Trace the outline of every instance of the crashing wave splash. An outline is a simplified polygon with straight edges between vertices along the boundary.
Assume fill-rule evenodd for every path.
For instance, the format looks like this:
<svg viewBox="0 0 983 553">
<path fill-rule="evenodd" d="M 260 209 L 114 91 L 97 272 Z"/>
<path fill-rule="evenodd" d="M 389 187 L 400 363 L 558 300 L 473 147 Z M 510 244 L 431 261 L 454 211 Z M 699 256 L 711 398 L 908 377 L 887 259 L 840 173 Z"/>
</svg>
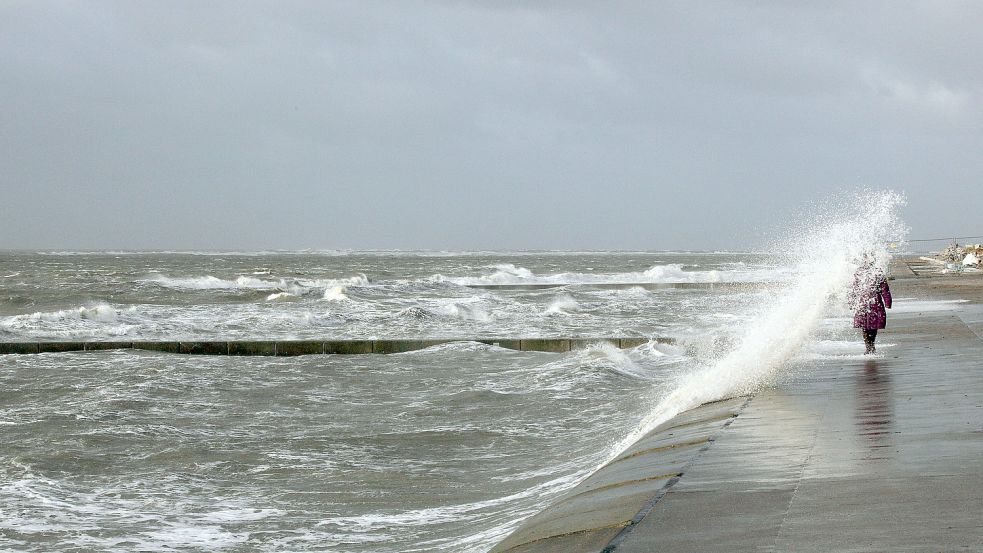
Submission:
<svg viewBox="0 0 983 553">
<path fill-rule="evenodd" d="M 905 196 L 891 191 L 862 191 L 839 200 L 840 205 L 827 205 L 816 210 L 815 220 L 803 229 L 795 230 L 773 247 L 775 257 L 791 270 L 790 278 L 780 290 L 749 306 L 750 320 L 731 348 L 712 361 L 680 377 L 670 393 L 649 412 L 631 432 L 610 448 L 610 455 L 616 455 L 663 422 L 682 412 L 708 402 L 752 393 L 776 379 L 814 335 L 830 309 L 845 305 L 855 272 L 864 254 L 872 255 L 876 268 L 886 273 L 890 255 L 886 245 L 907 234 L 907 226 L 900 220 L 899 210 L 905 203 Z"/>
</svg>

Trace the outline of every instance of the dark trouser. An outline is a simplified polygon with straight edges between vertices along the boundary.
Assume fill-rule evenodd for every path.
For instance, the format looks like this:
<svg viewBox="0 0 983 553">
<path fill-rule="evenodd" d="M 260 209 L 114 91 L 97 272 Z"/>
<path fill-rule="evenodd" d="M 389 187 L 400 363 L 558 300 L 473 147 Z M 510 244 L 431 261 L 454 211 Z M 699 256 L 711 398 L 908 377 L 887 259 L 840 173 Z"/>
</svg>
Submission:
<svg viewBox="0 0 983 553">
<path fill-rule="evenodd" d="M 876 338 L 877 333 L 877 329 L 862 329 L 863 338 L 866 348 L 866 353 L 871 353 L 875 351 L 874 343 Z"/>
</svg>

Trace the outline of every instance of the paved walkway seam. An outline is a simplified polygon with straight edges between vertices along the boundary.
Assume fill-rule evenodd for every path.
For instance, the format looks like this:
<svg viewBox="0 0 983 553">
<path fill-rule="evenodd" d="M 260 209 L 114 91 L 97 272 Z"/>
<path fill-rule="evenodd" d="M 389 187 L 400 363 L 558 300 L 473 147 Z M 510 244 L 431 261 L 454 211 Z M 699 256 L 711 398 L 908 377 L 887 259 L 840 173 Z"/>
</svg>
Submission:
<svg viewBox="0 0 983 553">
<path fill-rule="evenodd" d="M 660 452 L 706 444 L 712 440 L 709 438 L 677 443 L 640 450 L 624 456 L 616 458 L 603 466 L 605 467 L 627 460 L 640 456 L 658 452 Z M 704 421 L 696 421 L 700 422 Z"/>
<path fill-rule="evenodd" d="M 613 489 L 620 487 L 656 480 L 669 479 L 676 478 L 682 475 L 681 471 L 680 473 L 673 473 L 656 475 L 648 477 L 623 481 L 594 488 L 566 497 L 552 505 L 559 505 L 567 502 L 575 498 L 579 498 L 597 492 Z"/>
<path fill-rule="evenodd" d="M 656 492 L 654 496 L 649 499 L 623 529 L 615 535 L 601 551 L 601 553 L 613 553 L 618 547 L 631 533 L 636 526 L 653 510 L 657 503 L 663 499 L 674 485 L 680 481 L 690 467 L 703 456 L 706 451 L 710 449 L 714 441 L 714 436 L 711 436 L 697 454 L 684 465 L 679 475 L 672 478 Z M 739 408 L 737 415 L 730 417 L 721 427 L 717 433 L 724 431 L 735 421 L 755 396 L 751 395 Z"/>
<path fill-rule="evenodd" d="M 630 522 L 626 523 L 618 523 L 583 529 L 580 529 L 575 531 L 552 535 L 535 539 L 519 544 L 513 547 L 523 547 L 548 540 L 581 534 L 585 534 L 601 530 L 620 528 L 624 528 L 630 524 Z"/>
<path fill-rule="evenodd" d="M 823 427 L 822 424 L 828 412 L 831 392 L 827 392 L 825 405 L 821 415 L 816 425 L 811 446 L 808 454 L 801 465 L 791 496 L 782 517 L 782 520 L 775 534 L 774 544 L 773 548 L 777 551 L 778 543 L 781 537 L 802 482 L 805 471 L 814 456 L 819 435 Z M 839 372 L 834 379 L 835 380 L 839 378 Z M 841 367 L 840 374 L 844 370 Z"/>
<path fill-rule="evenodd" d="M 961 316 L 957 315 L 957 317 L 972 333 L 976 335 L 977 338 L 983 341 L 983 336 Z"/>
</svg>

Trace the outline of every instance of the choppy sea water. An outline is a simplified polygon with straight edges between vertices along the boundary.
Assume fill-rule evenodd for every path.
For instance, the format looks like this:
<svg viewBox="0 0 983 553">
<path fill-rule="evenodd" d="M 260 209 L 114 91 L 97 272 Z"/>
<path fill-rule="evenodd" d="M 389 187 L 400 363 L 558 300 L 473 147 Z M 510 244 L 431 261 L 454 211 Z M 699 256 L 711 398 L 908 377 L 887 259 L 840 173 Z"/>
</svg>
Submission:
<svg viewBox="0 0 983 553">
<path fill-rule="evenodd" d="M 85 254 L 55 253 L 0 253 L 0 340 L 43 339 L 54 340 L 189 339 L 421 337 L 536 336 L 647 335 L 692 323 L 691 317 L 708 298 L 701 290 L 686 292 L 671 290 L 650 292 L 640 288 L 606 289 L 591 285 L 618 284 L 769 282 L 781 277 L 783 272 L 752 255 L 716 254 L 579 254 L 539 253 L 515 254 L 353 253 L 341 255 L 291 253 L 169 254 L 135 253 Z M 469 287 L 513 284 L 566 285 L 555 288 L 514 290 Z"/>
<path fill-rule="evenodd" d="M 604 346 L 567 354 L 516 352 L 466 341 L 486 336 L 701 336 L 733 324 L 747 299 L 763 293 L 759 284 L 780 282 L 788 273 L 759 255 L 640 253 L 224 253 L 220 254 L 11 252 L 0 255 L 0 339 L 7 341 L 223 338 L 452 337 L 463 341 L 406 354 L 383 356 L 312 356 L 293 358 L 190 357 L 134 351 L 6 356 L 0 360 L 0 547 L 18 550 L 184 550 L 484 551 L 516 523 L 586 475 L 700 352 L 695 348 L 650 344 L 627 352 Z M 752 283 L 748 286 L 679 288 L 601 287 L 597 284 L 714 283 Z M 469 285 L 554 284 L 554 289 L 472 288 Z"/>
<path fill-rule="evenodd" d="M 727 390 L 693 393 L 687 379 L 727 380 L 742 356 L 761 354 L 745 327 L 768 325 L 760 310 L 785 292 L 796 298 L 794 268 L 764 255 L 721 253 L 523 253 L 346 252 L 338 253 L 0 252 L 0 341 L 55 340 L 440 337 L 462 340 L 407 354 L 279 358 L 182 356 L 139 351 L 116 351 L 0 356 L 0 549 L 19 551 L 485 551 L 527 517 L 578 482 L 654 421 L 653 409 L 671 399 L 677 410 Z M 679 339 L 676 345 L 647 344 L 627 351 L 604 346 L 562 354 L 511 351 L 466 340 L 489 336 L 514 337 L 667 336 Z M 833 344 L 834 353 L 854 354 L 835 317 L 816 329 L 810 359 L 824 355 L 822 344 Z M 487 285 L 549 284 L 555 287 L 523 289 Z M 687 288 L 631 286 L 691 282 Z"/>
</svg>

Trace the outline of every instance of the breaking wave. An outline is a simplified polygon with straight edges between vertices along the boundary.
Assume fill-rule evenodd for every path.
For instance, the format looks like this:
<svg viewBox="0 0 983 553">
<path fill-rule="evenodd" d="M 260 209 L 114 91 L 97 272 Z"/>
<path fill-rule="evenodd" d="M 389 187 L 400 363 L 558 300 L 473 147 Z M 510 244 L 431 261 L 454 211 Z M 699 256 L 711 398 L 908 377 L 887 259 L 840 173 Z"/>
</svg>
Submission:
<svg viewBox="0 0 983 553">
<path fill-rule="evenodd" d="M 476 277 L 446 277 L 438 275 L 438 279 L 465 286 L 495 285 L 546 284 L 558 285 L 575 284 L 652 284 L 742 282 L 754 283 L 779 282 L 788 278 L 788 272 L 780 268 L 766 267 L 752 267 L 742 264 L 733 264 L 730 269 L 699 270 L 695 268 L 687 268 L 680 264 L 671 264 L 655 265 L 645 271 L 618 273 L 574 273 L 570 272 L 545 275 L 538 275 L 526 268 L 508 264 L 497 264 L 490 267 L 494 271 L 489 274 Z"/>
<path fill-rule="evenodd" d="M 568 294 L 562 294 L 553 300 L 545 310 L 545 314 L 564 315 L 569 315 L 581 311 L 582 308 L 578 302 Z"/>
<path fill-rule="evenodd" d="M 278 292 L 269 295 L 266 299 L 266 301 L 294 301 L 300 298 L 296 295 L 288 292 Z"/>
<path fill-rule="evenodd" d="M 120 319 L 121 311 L 103 302 L 75 308 L 51 311 L 41 311 L 33 313 L 0 317 L 0 330 L 14 335 L 47 336 L 61 338 L 74 338 L 91 335 L 96 330 L 100 335 L 113 336 L 125 335 L 138 325 Z M 122 311 L 130 317 L 135 314 L 136 308 L 130 307 Z"/>
<path fill-rule="evenodd" d="M 325 297 L 328 291 L 339 287 L 354 286 L 363 286 L 369 283 L 368 278 L 363 274 L 351 277 L 338 279 L 290 279 L 284 278 L 273 280 L 266 280 L 250 276 L 239 276 L 234 279 L 224 279 L 209 275 L 188 277 L 170 277 L 163 275 L 155 275 L 141 281 L 171 289 L 199 291 L 204 290 L 242 290 L 275 291 L 283 292 L 298 296 L 317 291 L 325 291 Z"/>
<path fill-rule="evenodd" d="M 326 289 L 322 299 L 330 301 L 336 301 L 345 300 L 349 299 L 345 293 L 348 289 L 344 286 L 339 285 L 332 287 Z"/>
</svg>

